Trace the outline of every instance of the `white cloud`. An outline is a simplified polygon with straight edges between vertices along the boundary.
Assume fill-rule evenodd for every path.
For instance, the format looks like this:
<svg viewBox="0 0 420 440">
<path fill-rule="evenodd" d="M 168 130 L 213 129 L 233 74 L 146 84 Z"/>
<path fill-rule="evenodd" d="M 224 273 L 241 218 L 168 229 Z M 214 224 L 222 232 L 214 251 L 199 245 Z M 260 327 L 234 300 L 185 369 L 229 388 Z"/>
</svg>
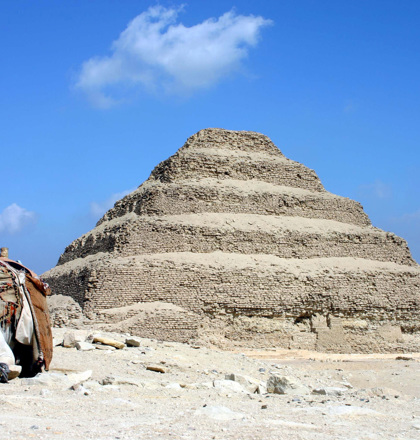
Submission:
<svg viewBox="0 0 420 440">
<path fill-rule="evenodd" d="M 36 216 L 34 212 L 29 211 L 21 207 L 15 203 L 13 203 L 4 209 L 0 214 L 0 232 L 4 231 L 10 233 L 14 233 L 18 232 L 26 226 L 31 223 L 35 221 Z"/>
<path fill-rule="evenodd" d="M 415 212 L 403 214 L 402 216 L 392 219 L 395 221 L 406 222 L 420 222 L 420 209 L 416 211 Z"/>
<path fill-rule="evenodd" d="M 389 185 L 377 179 L 374 183 L 370 184 L 361 185 L 357 188 L 360 195 L 366 196 L 373 197 L 381 199 L 386 199 L 392 197 L 392 187 Z"/>
<path fill-rule="evenodd" d="M 90 207 L 90 212 L 92 216 L 96 218 L 101 217 L 110 209 L 114 206 L 115 202 L 116 202 L 127 195 L 136 189 L 130 189 L 128 190 L 113 194 L 105 200 L 98 202 L 91 202 Z"/>
<path fill-rule="evenodd" d="M 108 56 L 91 58 L 83 64 L 76 83 L 76 88 L 84 92 L 93 105 L 103 108 L 107 108 L 119 102 L 127 90 L 131 92 L 139 87 L 170 93 L 190 93 L 195 90 L 211 86 L 239 68 L 243 59 L 247 57 L 249 48 L 257 45 L 261 28 L 273 22 L 260 16 L 236 15 L 233 9 L 216 19 L 211 18 L 191 27 L 176 22 L 180 9 L 170 9 L 160 6 L 155 6 L 135 17 L 112 45 L 112 54 Z"/>
</svg>

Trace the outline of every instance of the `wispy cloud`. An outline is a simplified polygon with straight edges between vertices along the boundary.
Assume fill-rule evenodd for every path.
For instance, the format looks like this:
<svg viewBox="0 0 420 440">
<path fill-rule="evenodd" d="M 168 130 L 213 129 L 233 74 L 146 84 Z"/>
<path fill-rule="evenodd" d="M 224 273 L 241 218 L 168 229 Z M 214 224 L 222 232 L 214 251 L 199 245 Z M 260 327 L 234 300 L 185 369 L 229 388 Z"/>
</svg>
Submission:
<svg viewBox="0 0 420 440">
<path fill-rule="evenodd" d="M 349 100 L 345 102 L 343 109 L 344 113 L 352 113 L 356 111 L 358 107 L 356 103 L 352 100 Z"/>
<path fill-rule="evenodd" d="M 420 223 L 420 209 L 417 210 L 417 211 L 410 213 L 406 213 L 402 215 L 399 217 L 395 217 L 391 220 L 404 223 L 411 222 L 416 223 Z"/>
<path fill-rule="evenodd" d="M 4 209 L 0 214 L 0 232 L 15 233 L 19 232 L 21 230 L 26 226 L 34 222 L 36 218 L 36 214 L 21 207 L 15 203 L 13 203 Z"/>
<path fill-rule="evenodd" d="M 116 202 L 122 198 L 135 190 L 135 188 L 113 194 L 105 200 L 98 202 L 91 202 L 90 207 L 90 214 L 95 218 L 102 217 L 105 212 L 112 208 Z"/>
<path fill-rule="evenodd" d="M 366 184 L 358 186 L 358 191 L 359 195 L 370 197 L 373 197 L 381 199 L 386 199 L 392 197 L 392 187 L 389 185 L 379 180 L 377 180 L 370 184 Z"/>
<path fill-rule="evenodd" d="M 260 16 L 247 15 L 238 15 L 232 10 L 217 18 L 210 18 L 189 28 L 176 21 L 181 8 L 167 8 L 160 6 L 155 6 L 135 17 L 112 45 L 110 56 L 94 57 L 83 63 L 75 87 L 83 92 L 94 106 L 107 108 L 123 100 L 124 92 L 145 88 L 163 92 L 188 94 L 196 90 L 209 87 L 238 69 L 248 54 L 249 48 L 257 45 L 262 27 L 269 25 L 273 22 Z"/>
</svg>

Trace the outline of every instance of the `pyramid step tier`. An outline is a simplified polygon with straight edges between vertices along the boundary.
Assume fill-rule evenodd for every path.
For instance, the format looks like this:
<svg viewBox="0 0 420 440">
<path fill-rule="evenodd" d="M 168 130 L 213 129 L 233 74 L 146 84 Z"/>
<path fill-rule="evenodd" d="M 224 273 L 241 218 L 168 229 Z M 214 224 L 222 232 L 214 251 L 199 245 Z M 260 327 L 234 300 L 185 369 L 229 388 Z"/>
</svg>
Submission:
<svg viewBox="0 0 420 440">
<path fill-rule="evenodd" d="M 356 258 L 321 258 L 306 260 L 280 258 L 272 255 L 244 255 L 217 252 L 208 254 L 186 253 L 166 253 L 114 258 L 100 254 L 72 261 L 52 269 L 44 274 L 44 278 L 50 283 L 55 293 L 71 295 L 88 311 L 120 307 L 139 302 L 159 301 L 176 305 L 190 311 L 212 315 L 225 314 L 274 317 L 279 316 L 300 317 L 315 313 L 375 321 L 387 321 L 399 323 L 407 329 L 420 331 L 420 268 Z"/>
<path fill-rule="evenodd" d="M 401 238 L 372 227 L 363 227 L 330 220 L 311 219 L 296 217 L 254 215 L 246 214 L 217 214 L 213 213 L 164 216 L 139 216 L 131 212 L 125 216 L 103 223 L 92 231 L 73 242 L 61 257 L 59 264 L 95 253 L 108 252 L 125 256 L 131 255 L 180 252 L 210 253 L 218 251 L 236 254 L 269 254 L 283 258 L 354 257 L 382 261 L 392 261 L 399 264 L 415 265 L 405 241 Z"/>
<path fill-rule="evenodd" d="M 246 180 L 257 180 L 274 184 L 318 191 L 324 191 L 322 184 L 314 171 L 297 162 L 293 161 L 282 156 L 272 156 L 261 153 L 247 154 L 221 150 L 209 149 L 205 151 L 198 149 L 182 150 L 161 163 L 153 170 L 149 179 L 164 182 L 170 182 L 196 180 L 207 178 Z"/>
<path fill-rule="evenodd" d="M 189 181 L 165 184 L 155 181 L 150 181 L 144 184 L 139 188 L 116 203 L 114 207 L 105 214 L 98 224 L 134 212 L 139 215 L 156 215 L 202 213 L 249 213 L 267 215 L 281 215 L 334 220 L 357 225 L 370 225 L 370 220 L 359 203 L 344 197 L 337 196 L 328 192 L 321 192 L 276 185 L 259 181 L 223 180 L 208 178 L 197 181 Z"/>
<path fill-rule="evenodd" d="M 270 138 L 260 133 L 245 131 L 222 130 L 217 128 L 210 128 L 201 130 L 189 138 L 180 150 L 181 151 L 200 149 L 213 149 L 228 150 L 232 152 L 242 152 L 263 153 L 275 156 L 283 156 L 277 146 L 272 142 Z"/>
</svg>

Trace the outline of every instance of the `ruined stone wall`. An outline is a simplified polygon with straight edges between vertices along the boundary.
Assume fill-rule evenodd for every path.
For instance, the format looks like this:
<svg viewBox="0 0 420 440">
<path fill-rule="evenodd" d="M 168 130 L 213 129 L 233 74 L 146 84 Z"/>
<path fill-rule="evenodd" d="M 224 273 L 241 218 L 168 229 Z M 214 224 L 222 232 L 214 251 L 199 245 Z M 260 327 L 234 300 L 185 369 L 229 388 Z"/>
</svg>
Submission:
<svg viewBox="0 0 420 440">
<path fill-rule="evenodd" d="M 53 294 L 58 294 L 71 296 L 82 308 L 88 291 L 90 287 L 91 276 L 94 271 L 91 267 L 83 267 L 76 270 L 69 270 L 64 277 L 50 278 L 48 276 L 48 281 L 51 281 L 52 290 Z M 104 295 L 109 296 L 109 291 Z"/>
<path fill-rule="evenodd" d="M 261 152 L 268 155 L 279 156 L 284 156 L 276 145 L 272 142 L 270 138 L 260 133 L 252 132 L 240 132 L 215 128 L 209 128 L 200 131 L 189 137 L 183 146 L 177 151 L 184 152 L 191 149 L 215 149 L 219 149 L 237 152 L 237 151 L 255 153 L 255 151 Z"/>
<path fill-rule="evenodd" d="M 99 312 L 97 316 L 97 321 L 103 323 L 101 327 L 105 330 L 110 331 L 129 332 L 130 334 L 153 339 L 166 340 L 185 343 L 197 338 L 201 319 L 199 315 L 177 308 L 160 308 L 152 309 L 142 313 L 134 309 L 128 309 L 128 313 L 124 316 L 112 313 L 112 311 L 104 310 Z"/>
</svg>

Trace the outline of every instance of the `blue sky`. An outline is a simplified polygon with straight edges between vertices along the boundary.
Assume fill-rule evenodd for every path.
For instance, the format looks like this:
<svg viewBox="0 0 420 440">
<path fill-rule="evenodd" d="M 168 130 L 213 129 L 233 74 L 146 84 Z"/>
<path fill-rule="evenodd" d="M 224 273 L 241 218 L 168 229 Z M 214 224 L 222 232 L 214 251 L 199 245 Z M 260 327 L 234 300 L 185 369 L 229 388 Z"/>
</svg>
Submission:
<svg viewBox="0 0 420 440">
<path fill-rule="evenodd" d="M 328 191 L 360 201 L 375 226 L 405 237 L 416 260 L 420 262 L 420 25 L 420 3 L 416 1 L 359 0 L 337 1 L 205 1 L 77 0 L 5 0 L 0 3 L 0 31 L 2 55 L 0 74 L 0 157 L 2 184 L 0 203 L 0 246 L 9 246 L 11 258 L 19 259 L 39 273 L 53 267 L 67 244 L 92 228 L 111 203 L 143 182 L 156 164 L 173 154 L 194 132 L 209 127 L 257 131 L 268 135 L 286 156 L 315 169 Z"/>
</svg>

